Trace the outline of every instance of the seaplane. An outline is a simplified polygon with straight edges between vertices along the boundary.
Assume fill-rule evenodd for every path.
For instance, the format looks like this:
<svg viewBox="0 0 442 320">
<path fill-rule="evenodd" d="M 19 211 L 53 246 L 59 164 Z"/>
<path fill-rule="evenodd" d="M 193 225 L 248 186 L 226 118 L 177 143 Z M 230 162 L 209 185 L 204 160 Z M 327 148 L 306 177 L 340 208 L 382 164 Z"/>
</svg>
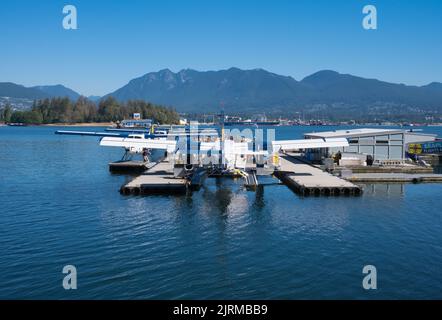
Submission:
<svg viewBox="0 0 442 320">
<path fill-rule="evenodd" d="M 257 142 L 255 138 L 237 134 L 226 133 L 222 125 L 220 131 L 213 129 L 192 129 L 192 127 L 182 128 L 176 130 L 160 131 L 151 130 L 147 133 L 143 130 L 135 132 L 131 131 L 125 132 L 90 132 L 68 131 L 57 131 L 56 134 L 100 136 L 99 145 L 104 147 L 121 148 L 124 152 L 124 156 L 118 163 L 125 163 L 130 160 L 132 156 L 158 151 L 163 154 L 157 162 L 169 162 L 175 178 L 192 180 L 196 176 L 234 176 L 244 178 L 246 187 L 256 187 L 258 183 L 258 176 L 271 175 L 279 166 L 279 155 L 284 152 L 323 148 L 345 147 L 349 146 L 347 139 L 343 138 L 283 140 L 272 140 L 265 143 Z"/>
</svg>

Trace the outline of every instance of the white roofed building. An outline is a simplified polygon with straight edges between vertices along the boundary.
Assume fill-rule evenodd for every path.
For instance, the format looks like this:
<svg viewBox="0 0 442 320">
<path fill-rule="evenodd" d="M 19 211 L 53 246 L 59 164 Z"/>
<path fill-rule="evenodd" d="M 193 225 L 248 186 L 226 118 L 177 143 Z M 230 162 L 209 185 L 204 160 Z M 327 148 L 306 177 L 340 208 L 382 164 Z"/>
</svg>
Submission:
<svg viewBox="0 0 442 320">
<path fill-rule="evenodd" d="M 346 138 L 349 143 L 349 147 L 331 148 L 327 150 L 313 149 L 307 151 L 306 156 L 311 160 L 320 160 L 330 154 L 339 152 L 344 153 L 349 153 L 363 155 L 371 155 L 375 161 L 390 160 L 404 160 L 406 156 L 406 145 L 412 143 L 430 141 L 436 140 L 436 135 L 426 134 L 420 132 L 397 129 L 384 129 L 362 128 L 360 129 L 355 129 L 308 133 L 303 136 L 307 139 L 313 139 Z"/>
</svg>

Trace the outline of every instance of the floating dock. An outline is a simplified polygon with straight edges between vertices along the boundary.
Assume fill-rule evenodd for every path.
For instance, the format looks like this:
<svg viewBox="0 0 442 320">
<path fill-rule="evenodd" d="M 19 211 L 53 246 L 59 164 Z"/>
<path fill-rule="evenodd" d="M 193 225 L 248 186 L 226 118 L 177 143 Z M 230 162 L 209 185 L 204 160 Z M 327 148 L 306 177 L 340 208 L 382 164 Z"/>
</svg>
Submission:
<svg viewBox="0 0 442 320">
<path fill-rule="evenodd" d="M 436 182 L 442 182 L 442 174 L 415 174 L 393 173 L 356 173 L 345 179 L 352 182 L 378 183 L 413 183 Z"/>
<path fill-rule="evenodd" d="M 362 188 L 352 183 L 323 171 L 322 170 L 303 161 L 296 157 L 285 154 L 281 154 L 280 157 L 280 168 L 273 174 L 285 184 L 293 190 L 298 193 L 305 196 L 319 196 L 323 195 L 328 196 L 337 196 L 341 195 L 354 196 L 358 196 L 362 194 Z"/>
<path fill-rule="evenodd" d="M 154 162 L 150 162 L 136 161 L 130 160 L 126 161 L 122 160 L 123 161 L 118 161 L 110 163 L 109 164 L 109 168 L 110 172 L 115 173 L 141 173 L 147 170 L 157 164 Z"/>
<path fill-rule="evenodd" d="M 120 188 L 120 192 L 125 195 L 138 195 L 161 194 L 186 194 L 189 185 L 189 181 L 184 178 L 175 178 L 174 176 L 172 164 L 167 159 L 159 162 L 128 183 L 124 185 Z"/>
<path fill-rule="evenodd" d="M 387 175 L 392 173 L 403 174 L 426 174 L 430 173 L 430 175 L 434 171 L 432 167 L 425 167 L 414 165 L 402 165 L 400 166 L 390 166 L 392 167 L 386 166 L 358 166 L 356 167 L 352 166 L 338 167 L 334 169 L 334 173 L 339 173 L 343 170 L 351 170 L 352 173 L 363 174 L 370 173 L 368 174 L 374 173 L 382 175 Z"/>
</svg>

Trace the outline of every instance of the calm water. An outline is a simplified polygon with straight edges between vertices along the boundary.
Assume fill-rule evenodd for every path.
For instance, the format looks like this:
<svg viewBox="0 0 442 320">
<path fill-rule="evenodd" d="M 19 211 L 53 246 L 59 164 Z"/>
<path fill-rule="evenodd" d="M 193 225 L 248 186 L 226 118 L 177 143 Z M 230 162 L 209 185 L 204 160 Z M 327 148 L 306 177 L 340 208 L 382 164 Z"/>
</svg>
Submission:
<svg viewBox="0 0 442 320">
<path fill-rule="evenodd" d="M 123 197 L 118 192 L 119 187 L 131 177 L 109 174 L 107 164 L 121 157 L 121 151 L 98 146 L 98 139 L 93 137 L 56 136 L 52 133 L 58 128 L 36 127 L 20 128 L 0 127 L 0 298 L 78 299 L 83 298 L 137 299 L 228 298 L 270 299 L 275 298 L 299 299 L 346 298 L 355 299 L 442 298 L 442 216 L 440 207 L 442 184 L 396 185 L 367 185 L 361 198 L 301 198 L 282 185 L 269 185 L 255 192 L 243 190 L 240 181 L 208 179 L 205 186 L 191 197 L 156 196 L 140 197 Z M 362 289 L 362 267 L 368 264 L 376 265 L 378 272 L 378 290 L 368 292 Z M 68 264 L 76 265 L 78 272 L 78 290 L 65 291 L 62 287 L 62 267 Z M 312 128 L 277 128 L 277 139 L 295 138 Z M 442 128 L 428 128 L 425 132 L 434 132 L 442 136 Z M 316 128 L 323 131 L 334 128 Z"/>
</svg>

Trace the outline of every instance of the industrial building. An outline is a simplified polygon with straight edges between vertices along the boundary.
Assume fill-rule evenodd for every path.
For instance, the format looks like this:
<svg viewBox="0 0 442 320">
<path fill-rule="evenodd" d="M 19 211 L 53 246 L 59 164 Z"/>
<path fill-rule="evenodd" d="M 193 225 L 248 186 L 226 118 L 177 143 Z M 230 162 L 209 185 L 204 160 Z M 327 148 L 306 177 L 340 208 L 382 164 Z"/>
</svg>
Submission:
<svg viewBox="0 0 442 320">
<path fill-rule="evenodd" d="M 333 138 L 346 138 L 349 143 L 349 147 L 344 147 L 324 149 L 312 149 L 306 150 L 306 157 L 312 161 L 319 161 L 339 152 L 347 154 L 352 154 L 356 156 L 361 156 L 365 157 L 369 155 L 377 162 L 381 162 L 387 160 L 395 160 L 400 161 L 405 160 L 406 156 L 407 144 L 412 143 L 434 141 L 436 140 L 436 135 L 428 134 L 409 130 L 391 129 L 382 129 L 362 128 L 360 129 L 341 130 L 333 131 L 308 133 L 303 136 L 307 139 L 316 139 L 320 138 L 324 139 Z"/>
</svg>

